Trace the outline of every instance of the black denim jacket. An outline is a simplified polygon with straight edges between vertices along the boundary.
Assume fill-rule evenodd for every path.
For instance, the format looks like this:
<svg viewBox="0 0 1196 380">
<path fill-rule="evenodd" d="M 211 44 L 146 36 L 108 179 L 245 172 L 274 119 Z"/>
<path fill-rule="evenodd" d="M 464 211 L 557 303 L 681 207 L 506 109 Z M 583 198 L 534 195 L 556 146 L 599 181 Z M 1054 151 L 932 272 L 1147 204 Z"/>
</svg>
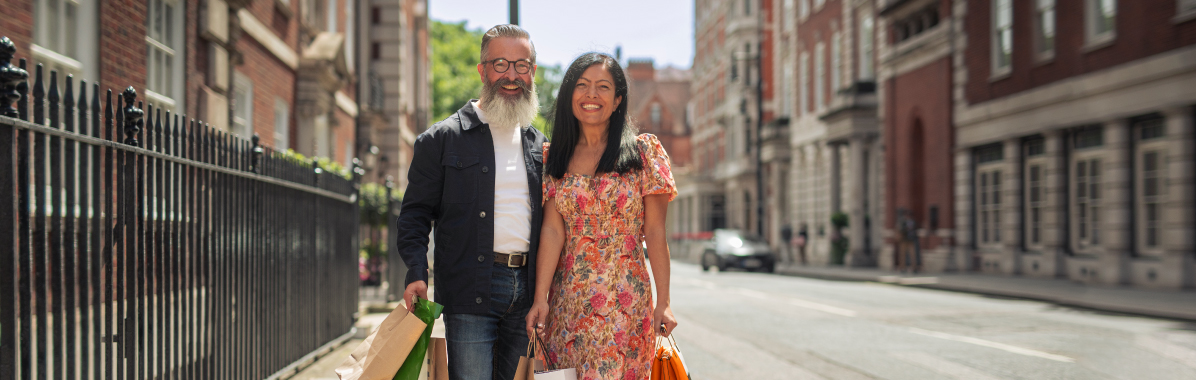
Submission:
<svg viewBox="0 0 1196 380">
<path fill-rule="evenodd" d="M 495 172 L 494 149 L 489 125 L 481 122 L 471 102 L 446 119 L 435 124 L 417 137 L 400 215 L 396 249 L 408 268 L 405 283 L 428 280 L 428 236 L 435 221 L 435 301 L 445 306 L 444 313 L 479 314 L 489 311 L 491 271 L 493 267 L 494 201 Z M 525 125 L 522 129 L 522 145 L 531 205 L 531 227 L 528 297 L 535 284 L 536 255 L 543 216 L 542 203 L 542 148 L 547 139 L 540 131 Z"/>
</svg>

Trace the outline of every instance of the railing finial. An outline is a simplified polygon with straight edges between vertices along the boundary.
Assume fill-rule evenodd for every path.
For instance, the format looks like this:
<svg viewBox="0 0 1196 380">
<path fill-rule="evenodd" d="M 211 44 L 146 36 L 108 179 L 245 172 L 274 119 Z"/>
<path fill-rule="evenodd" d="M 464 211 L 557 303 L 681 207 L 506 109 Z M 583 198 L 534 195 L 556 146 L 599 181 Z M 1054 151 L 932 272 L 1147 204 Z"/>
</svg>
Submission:
<svg viewBox="0 0 1196 380">
<path fill-rule="evenodd" d="M 21 95 L 17 88 L 19 84 L 24 82 L 28 77 L 28 73 L 23 69 L 12 65 L 10 61 L 16 55 L 16 48 L 13 42 L 6 36 L 0 38 L 0 103 L 0 114 L 6 116 L 15 118 L 19 116 L 18 110 L 12 106 L 12 103 L 20 99 Z"/>
<path fill-rule="evenodd" d="M 263 153 L 263 149 L 260 143 L 260 138 L 259 134 L 255 132 L 251 138 L 252 144 L 251 171 L 258 174 L 262 174 L 259 167 Z"/>
<path fill-rule="evenodd" d="M 140 142 L 137 139 L 137 134 L 141 129 L 143 125 L 143 121 L 144 111 L 134 105 L 134 101 L 137 96 L 136 90 L 130 86 L 121 94 L 124 100 L 125 106 L 122 111 L 124 116 L 123 125 L 125 136 L 124 143 L 133 146 L 139 146 Z"/>
</svg>

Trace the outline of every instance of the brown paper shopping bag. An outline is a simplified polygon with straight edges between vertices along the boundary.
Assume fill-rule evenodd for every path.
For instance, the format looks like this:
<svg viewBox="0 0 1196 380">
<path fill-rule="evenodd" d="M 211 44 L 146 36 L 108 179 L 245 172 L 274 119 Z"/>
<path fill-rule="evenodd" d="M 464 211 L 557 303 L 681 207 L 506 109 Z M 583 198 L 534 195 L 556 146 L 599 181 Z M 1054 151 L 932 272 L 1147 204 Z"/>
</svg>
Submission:
<svg viewBox="0 0 1196 380">
<path fill-rule="evenodd" d="M 378 328 L 365 339 L 335 371 L 341 380 L 389 380 L 393 378 L 424 331 L 427 325 L 401 305 L 389 314 Z"/>
<path fill-rule="evenodd" d="M 537 336 L 529 342 L 528 355 L 520 358 L 514 380 L 577 380 L 576 370 L 572 368 L 547 370 L 545 368 L 545 360 L 537 358 L 536 350 L 537 342 L 540 349 L 540 356 L 547 359 L 548 355 L 546 346 L 538 336 L 538 329 Z M 555 363 L 550 364 L 555 367 Z"/>
<path fill-rule="evenodd" d="M 430 342 L 429 347 L 429 351 L 427 355 L 428 359 L 428 380 L 449 380 L 447 365 L 447 347 L 445 338 L 439 337 L 433 337 Z"/>
</svg>

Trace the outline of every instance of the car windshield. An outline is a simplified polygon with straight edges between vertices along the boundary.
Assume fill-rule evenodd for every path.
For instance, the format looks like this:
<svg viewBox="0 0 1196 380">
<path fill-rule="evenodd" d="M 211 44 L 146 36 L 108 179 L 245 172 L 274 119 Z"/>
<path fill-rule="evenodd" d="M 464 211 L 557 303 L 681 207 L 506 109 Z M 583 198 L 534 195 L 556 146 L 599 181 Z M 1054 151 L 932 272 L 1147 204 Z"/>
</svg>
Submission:
<svg viewBox="0 0 1196 380">
<path fill-rule="evenodd" d="M 741 247 L 749 244 L 764 243 L 763 239 L 759 237 L 751 235 L 746 235 L 740 231 L 732 230 L 724 230 L 722 231 L 717 231 L 714 239 L 720 246 Z"/>
</svg>

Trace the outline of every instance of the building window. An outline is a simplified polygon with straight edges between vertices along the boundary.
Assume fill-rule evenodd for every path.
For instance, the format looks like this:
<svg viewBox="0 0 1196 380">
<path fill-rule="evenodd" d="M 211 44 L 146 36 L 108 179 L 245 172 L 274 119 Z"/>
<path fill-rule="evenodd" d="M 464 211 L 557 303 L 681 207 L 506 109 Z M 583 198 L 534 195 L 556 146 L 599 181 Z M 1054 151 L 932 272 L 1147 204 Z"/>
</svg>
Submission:
<svg viewBox="0 0 1196 380">
<path fill-rule="evenodd" d="M 48 49 L 65 57 L 76 61 L 79 57 L 79 48 L 77 38 L 72 38 L 78 34 L 77 26 L 80 18 L 79 1 L 71 0 L 40 0 L 35 2 L 34 9 L 35 14 L 34 43 L 41 47 Z"/>
<path fill-rule="evenodd" d="M 338 31 L 338 27 L 337 23 L 338 19 L 338 10 L 337 8 L 338 0 L 326 0 L 326 15 L 327 19 L 325 25 L 325 31 L 334 33 Z"/>
<path fill-rule="evenodd" d="M 738 65 L 738 60 L 734 53 L 730 58 L 730 63 L 729 82 L 733 82 L 737 81 L 739 72 Z"/>
<path fill-rule="evenodd" d="M 825 4 L 825 0 L 814 0 L 814 9 L 816 10 L 821 9 L 821 7 Z"/>
<path fill-rule="evenodd" d="M 1103 43 L 1112 40 L 1115 36 L 1115 27 L 1117 11 L 1117 4 L 1116 0 L 1087 0 L 1086 12 L 1087 16 L 1087 40 L 1089 45 Z"/>
<path fill-rule="evenodd" d="M 830 89 L 833 93 L 841 88 L 841 64 L 842 60 L 841 53 L 841 36 L 839 33 L 835 33 L 832 38 L 831 53 L 831 85 Z"/>
<path fill-rule="evenodd" d="M 282 98 L 275 98 L 274 111 L 274 148 L 279 151 L 286 151 L 289 147 L 289 105 Z"/>
<path fill-rule="evenodd" d="M 33 2 L 33 42 L 30 48 L 32 62 L 28 69 L 32 78 L 34 66 L 41 64 L 47 72 L 53 71 L 58 72 L 60 89 L 64 84 L 67 75 L 73 75 L 75 80 L 86 80 L 90 83 L 98 82 L 99 75 L 98 54 L 98 18 L 86 16 L 96 14 L 96 0 L 40 0 Z"/>
<path fill-rule="evenodd" d="M 1196 0 L 1178 0 L 1177 5 L 1177 13 L 1184 14 L 1192 12 L 1196 12 Z"/>
<path fill-rule="evenodd" d="M 744 8 L 743 9 L 744 15 L 747 16 L 751 15 L 751 0 L 744 0 L 743 3 Z"/>
<path fill-rule="evenodd" d="M 799 13 L 800 17 L 804 19 L 804 18 L 808 16 L 810 11 L 809 2 L 811 0 L 797 0 L 800 2 L 799 7 Z"/>
<path fill-rule="evenodd" d="M 809 54 L 804 52 L 801 55 L 799 69 L 800 74 L 799 93 L 799 105 L 798 110 L 803 114 L 809 111 L 809 88 L 810 84 L 809 75 Z"/>
<path fill-rule="evenodd" d="M 821 109 L 824 105 L 825 66 L 824 57 L 824 46 L 820 43 L 815 47 L 814 68 L 814 95 L 815 109 Z"/>
<path fill-rule="evenodd" d="M 902 42 L 934 28 L 939 24 L 939 4 L 933 4 L 904 18 L 893 23 L 893 27 L 897 42 Z"/>
<path fill-rule="evenodd" d="M 1135 191 L 1139 195 L 1136 200 L 1138 235 L 1139 250 L 1144 253 L 1158 253 L 1162 245 L 1162 209 L 1166 193 L 1166 149 L 1167 142 L 1164 135 L 1164 119 L 1160 117 L 1154 117 L 1134 123 L 1139 136 L 1136 167 L 1138 181 Z"/>
<path fill-rule="evenodd" d="M 859 74 L 859 78 L 863 80 L 873 79 L 873 64 L 874 45 L 873 18 L 869 15 L 865 15 L 860 23 L 860 39 L 859 47 L 860 51 Z"/>
<path fill-rule="evenodd" d="M 159 0 L 148 0 L 147 32 L 146 38 L 147 50 L 147 73 L 146 84 L 150 101 L 167 110 L 174 110 L 181 102 L 183 95 L 183 68 L 182 45 L 183 25 L 180 5 L 177 1 Z"/>
<path fill-rule="evenodd" d="M 794 4 L 795 0 L 784 0 L 783 5 L 783 11 L 781 17 L 783 17 L 783 22 L 782 24 L 785 31 L 791 31 L 795 28 L 794 8 Z"/>
<path fill-rule="evenodd" d="M 1040 58 L 1048 58 L 1053 55 L 1055 44 L 1055 20 L 1056 16 L 1055 9 L 1055 0 L 1037 0 L 1037 4 L 1035 12 L 1036 30 L 1036 51 Z"/>
<path fill-rule="evenodd" d="M 344 47 L 346 63 L 350 71 L 355 71 L 355 61 L 357 54 L 355 37 L 357 33 L 355 33 L 354 28 L 355 23 L 354 6 L 352 1 L 345 2 L 346 25 L 344 34 L 345 38 Z"/>
<path fill-rule="evenodd" d="M 1077 241 L 1079 248 L 1099 245 L 1100 199 L 1101 192 L 1100 185 L 1100 173 L 1101 163 L 1098 158 L 1078 159 L 1075 163 L 1074 182 L 1075 188 L 1074 197 Z"/>
<path fill-rule="evenodd" d="M 381 24 L 382 20 L 381 13 L 382 12 L 380 7 L 375 6 L 371 8 L 371 22 L 373 25 L 377 25 Z"/>
<path fill-rule="evenodd" d="M 999 244 L 1001 239 L 1001 169 L 1004 152 L 1002 144 L 998 143 L 975 148 L 974 154 L 977 167 L 977 175 L 975 187 L 977 191 L 976 197 L 977 211 L 977 243 L 981 246 L 989 246 Z"/>
<path fill-rule="evenodd" d="M 782 116 L 788 116 L 793 115 L 794 89 L 795 85 L 794 80 L 794 69 L 791 57 L 786 57 L 782 72 L 783 79 L 782 84 L 783 88 L 782 95 L 782 103 L 781 107 L 782 111 Z"/>
<path fill-rule="evenodd" d="M 252 126 L 253 116 L 253 83 L 246 77 L 238 72 L 235 75 L 233 97 L 233 104 L 234 108 L 231 126 L 231 132 L 239 137 L 247 139 L 252 137 L 254 131 Z"/>
<path fill-rule="evenodd" d="M 1036 163 L 1027 166 L 1026 175 L 1026 206 L 1027 210 L 1026 221 L 1026 233 L 1027 245 L 1032 248 L 1040 248 L 1042 243 L 1042 224 L 1045 201 L 1043 183 L 1043 165 Z"/>
<path fill-rule="evenodd" d="M 650 116 L 652 125 L 655 130 L 660 131 L 661 115 L 661 107 L 659 103 L 653 103 L 651 109 L 651 114 Z"/>
<path fill-rule="evenodd" d="M 1010 70 L 1013 46 L 1012 33 L 1012 0 L 994 0 L 993 5 L 993 75 L 1000 75 L 1006 73 Z"/>
</svg>

